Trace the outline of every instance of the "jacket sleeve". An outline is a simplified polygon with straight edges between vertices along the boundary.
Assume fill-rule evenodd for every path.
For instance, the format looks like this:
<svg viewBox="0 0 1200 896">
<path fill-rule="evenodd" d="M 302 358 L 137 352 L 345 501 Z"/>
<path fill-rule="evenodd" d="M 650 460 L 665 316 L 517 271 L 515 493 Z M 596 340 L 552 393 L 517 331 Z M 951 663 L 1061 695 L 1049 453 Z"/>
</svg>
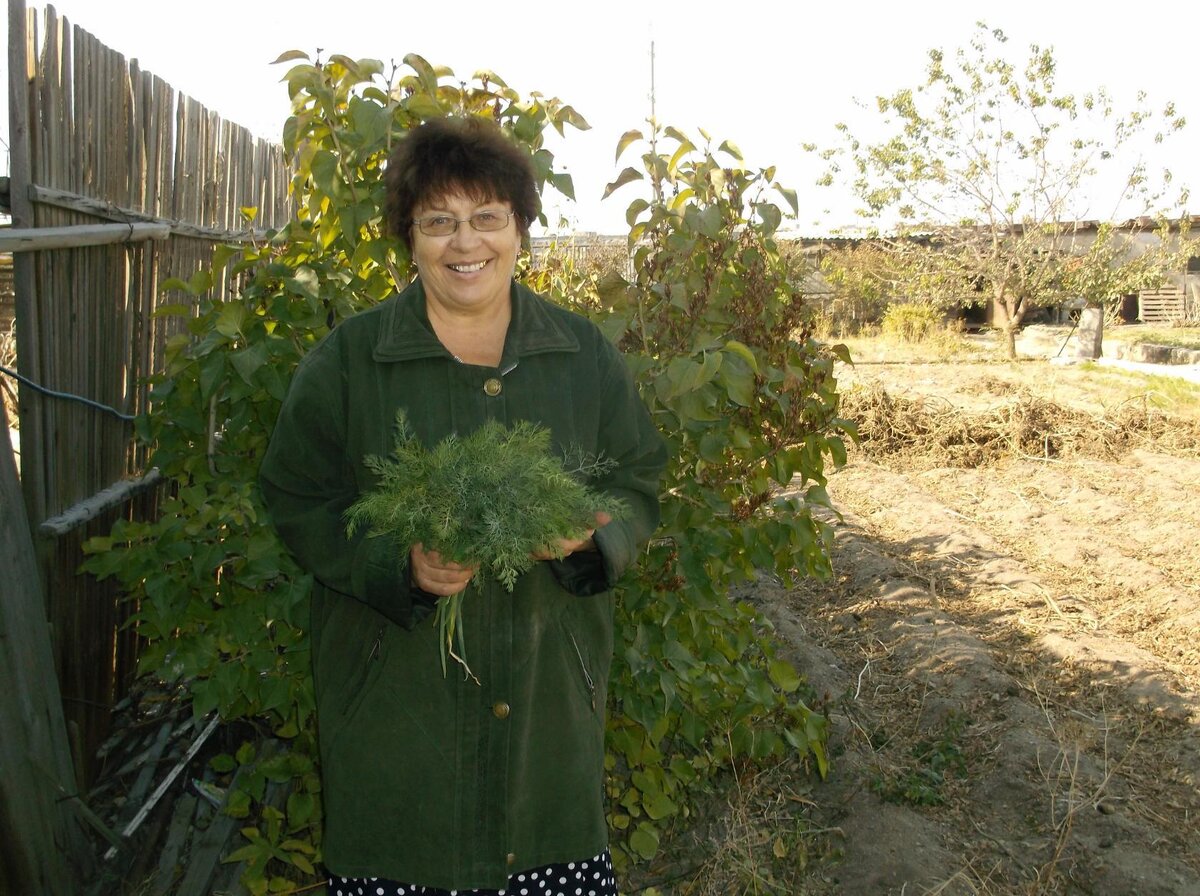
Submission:
<svg viewBox="0 0 1200 896">
<path fill-rule="evenodd" d="M 410 586 L 406 549 L 391 538 L 359 532 L 348 536 L 344 513 L 359 496 L 354 461 L 347 449 L 347 397 L 346 376 L 336 331 L 302 360 L 286 396 L 260 470 L 259 485 L 274 526 L 300 566 L 327 588 L 362 601 L 399 625 L 411 627 L 432 608 L 433 598 Z"/>
<path fill-rule="evenodd" d="M 596 483 L 598 487 L 628 503 L 629 514 L 598 529 L 593 536 L 598 552 L 579 552 L 561 560 L 551 561 L 551 568 L 562 587 L 577 595 L 586 596 L 610 589 L 636 560 L 639 551 L 659 525 L 659 484 L 667 458 L 665 443 L 640 397 L 621 355 L 605 338 L 598 336 L 602 372 L 596 383 L 599 412 L 598 436 L 595 451 L 599 456 L 616 462 L 612 471 Z"/>
</svg>

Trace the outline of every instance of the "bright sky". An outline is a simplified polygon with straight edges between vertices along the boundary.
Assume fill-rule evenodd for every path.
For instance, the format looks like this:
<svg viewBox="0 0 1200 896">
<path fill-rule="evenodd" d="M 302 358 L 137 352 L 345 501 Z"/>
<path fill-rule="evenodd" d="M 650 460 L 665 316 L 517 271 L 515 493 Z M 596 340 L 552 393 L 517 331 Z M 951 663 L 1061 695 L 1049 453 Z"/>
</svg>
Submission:
<svg viewBox="0 0 1200 896">
<path fill-rule="evenodd" d="M 835 145 L 835 123 L 862 115 L 854 104 L 920 82 L 929 48 L 955 49 L 970 42 L 977 19 L 1006 31 L 1018 62 L 1032 42 L 1054 47 L 1060 87 L 1081 93 L 1103 86 L 1116 97 L 1118 110 L 1130 109 L 1136 91 L 1145 90 L 1157 108 L 1170 99 L 1192 122 L 1150 162 L 1173 169 L 1177 180 L 1200 188 L 1200 93 L 1194 71 L 1200 7 L 1192 0 L 1114 6 L 1075 0 L 970 0 L 815 2 L 800 0 L 683 0 L 669 4 L 632 0 L 596 2 L 423 2 L 207 0 L 61 0 L 53 5 L 59 14 L 201 103 L 262 136 L 276 139 L 289 112 L 283 66 L 270 63 L 287 49 L 397 61 L 411 51 L 466 78 L 478 69 L 492 69 L 523 95 L 535 90 L 573 105 L 593 127 L 549 146 L 576 183 L 576 204 L 547 195 L 550 223 L 561 215 L 576 229 L 623 234 L 625 206 L 638 194 L 628 186 L 601 203 L 602 188 L 636 155 L 613 161 L 619 135 L 643 126 L 650 113 L 652 40 L 657 119 L 694 135 L 702 127 L 719 143 L 728 138 L 742 148 L 748 168 L 778 166 L 777 180 L 800 192 L 799 232 L 818 233 L 852 221 L 849 202 L 833 191 L 812 186 L 821 166 L 801 150 L 801 144 Z"/>
</svg>

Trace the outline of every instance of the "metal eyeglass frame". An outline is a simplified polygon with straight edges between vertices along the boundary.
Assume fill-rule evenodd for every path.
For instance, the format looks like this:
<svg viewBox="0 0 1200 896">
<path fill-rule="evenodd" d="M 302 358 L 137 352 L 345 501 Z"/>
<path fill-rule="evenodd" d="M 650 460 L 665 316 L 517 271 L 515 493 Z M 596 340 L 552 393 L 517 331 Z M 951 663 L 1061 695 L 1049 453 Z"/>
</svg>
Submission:
<svg viewBox="0 0 1200 896">
<path fill-rule="evenodd" d="M 486 210 L 474 214 L 466 219 L 457 219 L 447 215 L 435 215 L 424 218 L 412 218 L 412 224 L 416 225 L 422 234 L 429 236 L 449 236 L 455 234 L 462 223 L 470 223 L 472 229 L 478 232 L 497 232 L 506 228 L 510 219 L 516 216 L 516 212 L 502 212 Z M 444 218 L 453 223 L 454 227 L 444 232 L 432 232 L 426 228 L 429 221 Z M 480 227 L 476 221 L 481 216 L 489 216 L 504 220 L 498 227 Z"/>
</svg>

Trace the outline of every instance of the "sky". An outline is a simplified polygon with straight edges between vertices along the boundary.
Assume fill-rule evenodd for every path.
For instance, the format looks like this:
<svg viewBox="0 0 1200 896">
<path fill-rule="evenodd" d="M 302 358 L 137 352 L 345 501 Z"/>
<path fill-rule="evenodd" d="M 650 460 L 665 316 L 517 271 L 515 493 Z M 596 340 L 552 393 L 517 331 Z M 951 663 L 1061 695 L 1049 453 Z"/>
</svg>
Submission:
<svg viewBox="0 0 1200 896">
<path fill-rule="evenodd" d="M 809 2 L 802 0 L 684 0 L 670 4 L 630 0 L 535 2 L 380 3 L 355 0 L 317 3 L 310 0 L 58 0 L 57 13 L 209 108 L 263 137 L 277 139 L 290 110 L 279 55 L 289 50 L 379 59 L 388 64 L 412 51 L 466 79 L 478 69 L 491 69 L 524 95 L 536 91 L 571 104 L 592 127 L 547 144 L 576 185 L 574 204 L 548 191 L 544 203 L 552 226 L 562 219 L 569 229 L 624 234 L 626 206 L 639 194 L 631 186 L 602 201 L 604 187 L 624 165 L 637 162 L 633 149 L 618 163 L 613 154 L 623 132 L 644 126 L 651 113 L 652 73 L 654 110 L 659 123 L 737 143 L 749 169 L 777 166 L 776 180 L 798 192 L 801 212 L 788 228 L 804 234 L 827 233 L 856 222 L 847 193 L 814 185 L 824 166 L 803 145 L 836 146 L 835 123 L 849 120 L 866 129 L 874 119 L 861 105 L 921 81 L 930 48 L 954 49 L 968 45 L 978 20 L 1005 31 L 1018 59 L 1032 42 L 1054 48 L 1060 86 L 1080 94 L 1104 86 L 1125 110 L 1142 90 L 1156 107 L 1170 100 L 1192 123 L 1147 159 L 1200 190 L 1200 83 L 1195 76 L 1195 45 L 1200 5 L 1176 0 L 1114 6 L 1071 0 L 1005 0 Z M 7 135 L 7 89 L 2 121 Z"/>
</svg>

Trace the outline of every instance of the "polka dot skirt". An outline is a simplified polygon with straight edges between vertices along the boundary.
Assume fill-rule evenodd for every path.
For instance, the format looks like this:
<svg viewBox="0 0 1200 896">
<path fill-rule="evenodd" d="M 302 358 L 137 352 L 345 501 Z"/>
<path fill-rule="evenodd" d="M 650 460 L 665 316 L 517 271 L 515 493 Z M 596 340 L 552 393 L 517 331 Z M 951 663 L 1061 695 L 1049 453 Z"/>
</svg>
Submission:
<svg viewBox="0 0 1200 896">
<path fill-rule="evenodd" d="M 616 882 L 609 852 L 606 850 L 598 856 L 581 862 L 559 863 L 516 873 L 509 877 L 507 886 L 501 890 L 487 889 L 447 890 L 374 878 L 330 878 L 328 884 L 328 896 L 617 896 Z"/>
</svg>

